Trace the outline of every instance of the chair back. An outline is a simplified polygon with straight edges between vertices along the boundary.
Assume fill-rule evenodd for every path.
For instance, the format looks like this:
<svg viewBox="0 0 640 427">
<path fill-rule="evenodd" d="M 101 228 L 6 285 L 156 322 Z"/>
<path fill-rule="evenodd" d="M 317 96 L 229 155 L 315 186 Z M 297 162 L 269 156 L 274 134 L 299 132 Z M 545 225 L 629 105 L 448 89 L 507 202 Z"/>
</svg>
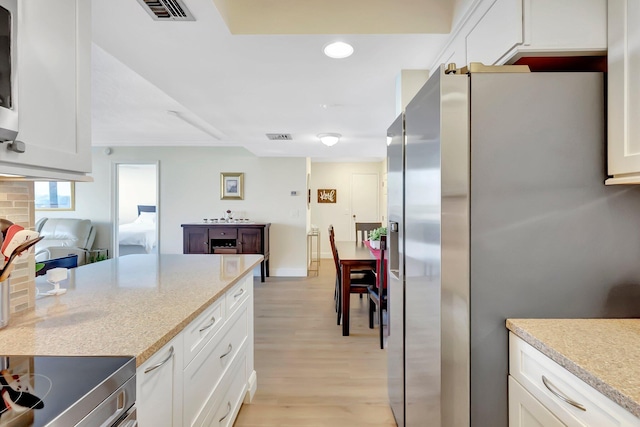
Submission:
<svg viewBox="0 0 640 427">
<path fill-rule="evenodd" d="M 332 225 L 329 225 L 328 231 L 331 248 L 336 268 L 336 271 L 339 272 L 340 270 L 340 266 L 338 254 L 337 249 L 335 245 L 335 238 L 334 229 Z"/>
<path fill-rule="evenodd" d="M 382 235 L 380 241 L 380 252 L 379 267 L 379 271 L 377 275 L 376 286 L 379 290 L 382 290 L 381 295 L 386 290 L 387 274 L 387 264 L 385 255 L 387 247 L 386 244 L 387 235 Z"/>
<path fill-rule="evenodd" d="M 368 239 L 370 232 L 382 226 L 381 222 L 355 222 L 355 232 L 356 242 L 361 242 Z"/>
</svg>

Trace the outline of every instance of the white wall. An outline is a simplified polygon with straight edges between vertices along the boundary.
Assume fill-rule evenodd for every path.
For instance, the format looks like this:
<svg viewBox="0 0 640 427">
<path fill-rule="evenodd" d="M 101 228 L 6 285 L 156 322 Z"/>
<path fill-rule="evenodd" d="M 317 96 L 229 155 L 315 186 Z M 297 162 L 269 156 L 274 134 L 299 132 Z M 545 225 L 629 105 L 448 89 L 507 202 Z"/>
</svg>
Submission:
<svg viewBox="0 0 640 427">
<path fill-rule="evenodd" d="M 323 162 L 313 162 L 311 168 L 310 186 L 311 192 L 311 223 L 319 228 L 321 243 L 321 258 L 332 258 L 327 231 L 330 224 L 334 225 L 334 230 L 336 234 L 336 240 L 352 240 L 351 201 L 351 178 L 353 173 L 374 173 L 378 175 L 379 181 L 379 194 L 371 197 L 377 197 L 380 202 L 380 207 L 377 220 L 382 222 L 382 216 L 386 217 L 386 200 L 382 201 L 386 195 L 383 191 L 382 181 L 385 173 L 386 162 L 380 162 L 345 163 Z M 317 203 L 317 189 L 328 189 L 326 188 L 337 189 L 337 203 Z"/>
<path fill-rule="evenodd" d="M 196 147 L 181 148 L 171 147 L 114 147 L 110 155 L 106 155 L 103 148 L 95 147 L 92 153 L 94 183 L 76 183 L 76 211 L 63 213 L 40 212 L 41 216 L 87 218 L 97 224 L 98 230 L 94 247 L 112 248 L 113 192 L 114 162 L 159 162 L 159 174 L 160 196 L 158 202 L 158 219 L 160 223 L 160 253 L 182 253 L 183 238 L 181 224 L 200 221 L 204 218 L 219 218 L 226 209 L 245 212 L 245 217 L 257 222 L 270 222 L 270 273 L 274 276 L 306 276 L 306 158 L 273 158 L 257 157 L 242 148 Z M 245 176 L 244 200 L 220 200 L 220 172 L 243 172 Z M 291 191 L 297 191 L 297 196 L 290 196 Z"/>
</svg>

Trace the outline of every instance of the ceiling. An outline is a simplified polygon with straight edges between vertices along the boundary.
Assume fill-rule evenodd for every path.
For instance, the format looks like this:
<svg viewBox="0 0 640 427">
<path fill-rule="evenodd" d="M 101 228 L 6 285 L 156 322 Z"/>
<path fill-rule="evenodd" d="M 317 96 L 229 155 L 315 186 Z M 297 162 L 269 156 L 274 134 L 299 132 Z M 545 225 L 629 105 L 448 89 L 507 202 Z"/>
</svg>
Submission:
<svg viewBox="0 0 640 427">
<path fill-rule="evenodd" d="M 310 157 L 315 161 L 373 161 L 386 157 L 386 130 L 396 116 L 396 82 L 401 70 L 427 69 L 443 47 L 447 35 L 430 33 L 447 32 L 451 22 L 451 7 L 448 0 L 354 0 L 347 2 L 296 0 L 183 0 L 196 21 L 154 21 L 136 0 L 93 0 L 92 134 L 94 146 L 241 146 L 258 156 L 285 156 Z M 354 46 L 355 53 L 347 59 L 330 59 L 321 52 L 326 44 L 336 40 L 346 41 Z M 324 35 L 318 22 L 326 20 L 327 11 L 336 14 L 340 4 L 354 4 L 336 24 L 327 26 Z M 330 132 L 343 135 L 338 145 L 327 147 L 319 142 L 317 134 Z M 414 20 L 406 27 L 415 33 L 403 33 L 402 19 L 412 16 L 424 16 L 429 11 L 424 20 Z M 266 133 L 291 134 L 291 141 L 269 141 Z M 401 9 L 404 14 L 392 13 L 392 7 Z M 376 19 L 376 13 L 389 19 Z M 298 34 L 308 28 L 308 34 Z"/>
</svg>

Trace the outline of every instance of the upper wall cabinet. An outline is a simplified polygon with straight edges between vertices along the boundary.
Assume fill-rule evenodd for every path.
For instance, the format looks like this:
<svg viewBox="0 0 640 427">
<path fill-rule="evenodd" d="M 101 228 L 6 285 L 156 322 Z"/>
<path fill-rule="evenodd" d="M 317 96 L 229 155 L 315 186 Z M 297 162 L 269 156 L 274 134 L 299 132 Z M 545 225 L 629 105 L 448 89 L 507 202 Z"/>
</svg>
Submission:
<svg viewBox="0 0 640 427">
<path fill-rule="evenodd" d="M 18 95 L 19 131 L 16 139 L 25 143 L 25 153 L 16 153 L 5 148 L 6 144 L 0 145 L 0 166 L 4 172 L 47 178 L 86 179 L 85 174 L 91 171 L 91 82 L 90 78 L 91 56 L 91 2 L 84 0 L 57 0 L 53 1 L 21 0 L 18 4 Z"/>
<path fill-rule="evenodd" d="M 640 114 L 640 49 L 640 3 L 636 0 L 610 0 L 608 12 L 609 26 L 608 81 L 608 174 L 613 177 L 607 180 L 605 184 L 640 184 L 640 122 L 638 118 Z"/>
<path fill-rule="evenodd" d="M 482 0 L 474 3 L 453 33 L 450 41 L 432 67 L 432 72 L 441 64 L 446 62 L 454 51 L 458 67 L 475 61 L 490 65 L 497 65 L 515 63 L 520 57 L 528 56 L 605 55 L 607 48 L 607 0 Z M 458 53 L 464 51 L 464 57 Z"/>
</svg>

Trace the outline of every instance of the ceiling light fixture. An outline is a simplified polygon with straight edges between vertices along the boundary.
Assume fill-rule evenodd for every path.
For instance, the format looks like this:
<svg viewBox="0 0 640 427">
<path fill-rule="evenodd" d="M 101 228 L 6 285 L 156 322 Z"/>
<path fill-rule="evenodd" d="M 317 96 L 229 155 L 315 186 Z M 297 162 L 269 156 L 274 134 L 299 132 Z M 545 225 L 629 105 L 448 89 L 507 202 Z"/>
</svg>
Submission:
<svg viewBox="0 0 640 427">
<path fill-rule="evenodd" d="M 346 58 L 352 55 L 355 49 L 349 44 L 344 42 L 334 42 L 325 46 L 323 50 L 326 55 L 331 58 L 337 59 L 341 59 Z"/>
<path fill-rule="evenodd" d="M 335 133 L 324 133 L 322 134 L 318 134 L 318 137 L 322 143 L 328 146 L 332 146 L 336 144 L 340 140 L 341 134 Z"/>
</svg>

